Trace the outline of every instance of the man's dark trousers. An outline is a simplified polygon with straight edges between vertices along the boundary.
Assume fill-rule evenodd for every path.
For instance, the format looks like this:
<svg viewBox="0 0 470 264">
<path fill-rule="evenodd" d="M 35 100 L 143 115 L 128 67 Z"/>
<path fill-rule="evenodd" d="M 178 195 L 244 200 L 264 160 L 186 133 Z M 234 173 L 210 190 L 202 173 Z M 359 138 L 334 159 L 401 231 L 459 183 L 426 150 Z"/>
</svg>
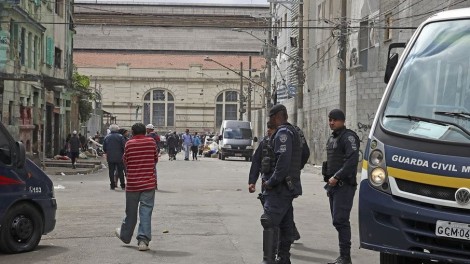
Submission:
<svg viewBox="0 0 470 264">
<path fill-rule="evenodd" d="M 290 254 L 290 248 L 292 243 L 293 227 L 293 208 L 292 204 L 293 200 L 293 197 L 287 196 L 273 195 L 265 195 L 264 211 L 266 215 L 268 215 L 271 221 L 273 226 L 279 228 L 279 250 L 278 255 L 281 259 L 280 263 L 285 264 L 289 264 Z"/>
<path fill-rule="evenodd" d="M 350 213 L 352 208 L 356 187 L 352 185 L 347 184 L 343 184 L 340 186 L 336 186 L 331 189 L 328 193 L 330 204 L 330 208 L 333 222 L 333 226 L 335 227 L 338 232 L 338 236 L 340 252 L 340 256 L 350 257 L 351 239 Z"/>
<path fill-rule="evenodd" d="M 114 189 L 116 187 L 117 183 L 114 178 L 115 176 L 115 172 L 117 169 L 117 173 L 121 186 L 121 188 L 125 188 L 124 173 L 123 174 L 124 168 L 124 166 L 122 162 L 115 163 L 109 162 L 108 163 L 109 171 L 110 185 L 111 189 Z"/>
</svg>

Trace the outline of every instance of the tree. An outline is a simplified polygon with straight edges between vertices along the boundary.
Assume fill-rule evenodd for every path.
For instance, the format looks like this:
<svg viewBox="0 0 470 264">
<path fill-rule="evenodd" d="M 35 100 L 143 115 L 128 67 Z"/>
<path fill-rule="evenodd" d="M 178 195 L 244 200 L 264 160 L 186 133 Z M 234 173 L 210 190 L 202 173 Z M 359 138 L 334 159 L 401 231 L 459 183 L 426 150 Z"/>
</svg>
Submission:
<svg viewBox="0 0 470 264">
<path fill-rule="evenodd" d="M 73 89 L 77 92 L 78 104 L 80 120 L 82 123 L 87 121 L 91 116 L 93 110 L 92 105 L 92 100 L 94 100 L 94 95 L 90 87 L 90 77 L 80 74 L 74 69 L 72 80 Z"/>
</svg>

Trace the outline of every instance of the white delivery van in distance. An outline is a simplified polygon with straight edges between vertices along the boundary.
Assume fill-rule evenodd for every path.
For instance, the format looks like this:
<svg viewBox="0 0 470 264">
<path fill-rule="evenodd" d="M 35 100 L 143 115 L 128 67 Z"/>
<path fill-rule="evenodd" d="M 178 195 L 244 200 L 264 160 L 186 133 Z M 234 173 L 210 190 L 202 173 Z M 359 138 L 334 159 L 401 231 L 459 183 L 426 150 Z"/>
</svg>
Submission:
<svg viewBox="0 0 470 264">
<path fill-rule="evenodd" d="M 252 133 L 251 123 L 247 121 L 228 120 L 224 120 L 221 126 L 219 136 L 219 151 L 218 158 L 224 160 L 228 157 L 244 157 L 246 161 L 250 161 L 252 157 L 253 153 L 253 142 L 257 142 L 257 137 L 253 138 Z"/>
</svg>

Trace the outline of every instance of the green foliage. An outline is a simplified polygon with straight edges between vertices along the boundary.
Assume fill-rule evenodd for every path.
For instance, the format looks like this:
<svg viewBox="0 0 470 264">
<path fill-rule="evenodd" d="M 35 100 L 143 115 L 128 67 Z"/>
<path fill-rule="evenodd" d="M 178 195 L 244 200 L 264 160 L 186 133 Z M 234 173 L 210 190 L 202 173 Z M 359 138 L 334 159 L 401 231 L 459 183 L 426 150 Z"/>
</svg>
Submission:
<svg viewBox="0 0 470 264">
<path fill-rule="evenodd" d="M 87 76 L 79 74 L 75 69 L 72 78 L 73 89 L 77 92 L 78 106 L 79 110 L 80 122 L 86 122 L 90 118 L 93 110 L 92 106 L 92 102 L 95 98 L 93 91 L 90 88 L 90 78 Z"/>
<path fill-rule="evenodd" d="M 88 120 L 91 116 L 92 110 L 93 112 L 92 104 L 90 101 L 80 100 L 79 103 L 79 110 L 80 120 L 82 123 L 88 121 Z"/>
</svg>

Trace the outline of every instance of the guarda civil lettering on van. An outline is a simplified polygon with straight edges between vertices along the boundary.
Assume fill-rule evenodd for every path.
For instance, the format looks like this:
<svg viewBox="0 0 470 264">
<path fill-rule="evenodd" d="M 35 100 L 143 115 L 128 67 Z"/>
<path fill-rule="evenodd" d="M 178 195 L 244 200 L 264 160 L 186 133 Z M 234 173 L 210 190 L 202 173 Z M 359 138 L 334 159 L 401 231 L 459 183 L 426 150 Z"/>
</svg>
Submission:
<svg viewBox="0 0 470 264">
<path fill-rule="evenodd" d="M 399 155 L 393 155 L 392 157 L 392 161 L 400 163 L 414 166 L 431 168 L 433 169 L 446 171 L 457 172 L 469 173 L 470 171 L 470 166 L 461 166 L 461 167 L 460 171 L 459 169 L 455 164 L 442 163 L 438 162 L 430 162 L 426 160 L 419 159 L 401 156 Z"/>
</svg>

